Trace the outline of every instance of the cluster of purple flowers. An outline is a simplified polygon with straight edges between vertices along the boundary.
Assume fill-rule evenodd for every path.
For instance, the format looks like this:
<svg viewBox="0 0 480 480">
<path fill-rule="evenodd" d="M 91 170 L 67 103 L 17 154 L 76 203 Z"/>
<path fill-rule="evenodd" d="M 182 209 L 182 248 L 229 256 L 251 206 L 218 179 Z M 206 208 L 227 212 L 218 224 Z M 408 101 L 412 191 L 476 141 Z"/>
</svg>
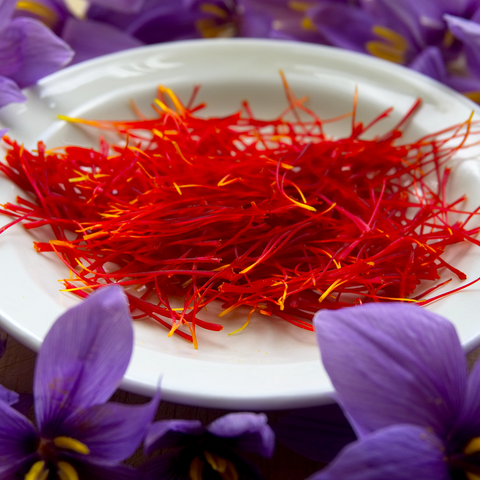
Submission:
<svg viewBox="0 0 480 480">
<path fill-rule="evenodd" d="M 68 311 L 57 320 L 45 338 L 37 358 L 33 390 L 36 425 L 14 408 L 18 399 L 17 394 L 0 386 L 0 479 L 5 480 L 23 479 L 32 480 L 176 479 L 181 480 L 219 478 L 226 480 L 262 479 L 255 467 L 238 455 L 238 451 L 251 451 L 266 457 L 272 456 L 275 441 L 273 432 L 268 425 L 264 414 L 234 413 L 223 416 L 205 427 L 197 420 L 168 420 L 153 422 L 160 399 L 160 392 L 148 403 L 140 405 L 125 405 L 107 401 L 118 386 L 127 368 L 133 348 L 133 329 L 126 298 L 120 287 L 108 287 L 101 290 L 81 304 Z M 170 453 L 153 458 L 137 470 L 121 463 L 137 450 L 143 440 L 147 454 L 159 449 L 168 448 Z"/>
<path fill-rule="evenodd" d="M 180 0 L 90 0 L 84 18 L 73 15 L 62 0 L 0 0 L 0 107 L 25 100 L 21 89 L 68 64 L 144 44 L 194 38 L 235 36 L 301 40 L 355 50 L 408 66 L 480 101 L 480 0 Z M 270 458 L 276 440 L 264 414 L 231 413 L 206 426 L 195 420 L 154 420 L 161 393 L 144 405 L 130 406 L 107 402 L 125 373 L 133 347 L 133 332 L 128 306 L 120 288 L 105 288 L 58 319 L 47 335 L 38 356 L 34 380 L 35 424 L 14 408 L 19 395 L 0 386 L 0 478 L 33 480 L 126 479 L 260 479 L 260 474 L 239 452 L 254 452 Z M 357 436 L 326 468 L 314 475 L 310 480 L 411 480 L 480 479 L 480 364 L 468 374 L 464 353 L 451 323 L 421 308 L 402 304 L 373 304 L 334 311 L 320 311 L 314 322 L 323 362 L 335 388 L 335 396 Z M 321 458 L 323 446 L 332 448 L 333 431 L 319 431 L 325 423 L 307 418 L 310 414 L 294 412 L 277 430 L 285 443 Z M 161 450 L 138 470 L 122 464 L 143 443 L 146 454 Z M 336 435 L 335 452 L 352 437 L 350 427 L 341 426 L 343 433 Z M 0 356 L 5 346 L 0 340 Z"/>
<path fill-rule="evenodd" d="M 197 38 L 228 37 L 249 37 L 296 40 L 329 45 L 361 52 L 404 65 L 436 79 L 465 94 L 474 100 L 480 100 L 480 0 L 195 0 L 88 0 L 85 13 L 81 19 L 71 13 L 64 0 L 40 0 L 32 1 L 0 0 L 0 107 L 12 102 L 21 102 L 24 98 L 20 89 L 67 64 L 80 62 L 97 56 L 147 44 Z"/>
</svg>

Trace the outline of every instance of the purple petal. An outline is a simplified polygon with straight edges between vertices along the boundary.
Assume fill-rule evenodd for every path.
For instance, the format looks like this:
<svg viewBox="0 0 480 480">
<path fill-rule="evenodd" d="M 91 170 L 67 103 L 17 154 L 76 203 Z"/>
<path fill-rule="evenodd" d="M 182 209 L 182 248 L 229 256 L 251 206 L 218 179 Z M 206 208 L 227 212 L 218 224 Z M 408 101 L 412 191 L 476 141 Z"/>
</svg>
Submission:
<svg viewBox="0 0 480 480">
<path fill-rule="evenodd" d="M 191 480 L 189 473 L 190 464 L 194 457 L 202 454 L 202 448 L 195 450 L 184 449 L 174 453 L 164 453 L 146 462 L 141 468 L 144 475 L 143 480 Z M 211 453 L 215 453 L 233 463 L 238 474 L 238 479 L 253 480 L 264 480 L 262 476 L 256 467 L 238 455 L 234 451 L 227 449 L 223 449 L 220 451 L 210 449 Z M 210 469 L 206 468 L 203 472 L 203 479 L 217 478 L 221 478 L 217 473 L 210 470 L 210 476 L 206 471 Z"/>
<path fill-rule="evenodd" d="M 22 393 L 18 395 L 18 398 L 15 403 L 11 404 L 14 409 L 24 416 L 28 417 L 34 405 L 34 399 L 32 394 L 26 393 Z"/>
<path fill-rule="evenodd" d="M 262 12 L 246 11 L 240 18 L 240 26 L 239 33 L 241 37 L 262 38 L 268 38 L 270 34 L 271 30 L 272 20 L 270 16 Z"/>
<path fill-rule="evenodd" d="M 0 402 L 0 478 L 8 472 L 11 465 L 15 465 L 20 461 L 27 461 L 35 452 L 38 439 L 38 435 L 33 425 L 21 414 L 5 403 Z"/>
<path fill-rule="evenodd" d="M 2 0 L 0 3 L 0 31 L 6 27 L 10 21 L 15 10 L 17 4 L 17 0 Z"/>
<path fill-rule="evenodd" d="M 141 466 L 142 476 L 142 480 L 156 480 L 160 479 L 165 480 L 190 480 L 189 469 L 192 458 L 181 457 L 178 452 L 173 453 L 164 453 L 146 462 Z"/>
<path fill-rule="evenodd" d="M 472 93 L 476 93 L 480 92 L 480 78 L 467 77 L 455 76 L 452 75 L 447 78 L 445 82 L 449 87 L 458 91 L 465 94 Z"/>
<path fill-rule="evenodd" d="M 0 384 L 0 401 L 10 405 L 17 403 L 19 396 L 17 393 L 4 387 Z"/>
<path fill-rule="evenodd" d="M 348 444 L 356 440 L 356 436 L 340 408 L 337 404 L 328 405 L 296 410 L 283 416 L 273 427 L 278 442 L 299 453 L 313 460 L 328 463 Z"/>
<path fill-rule="evenodd" d="M 5 129 L 0 129 L 0 139 L 7 133 L 9 129 L 7 128 L 3 128 Z M 5 350 L 3 350 L 1 354 L 2 357 L 3 355 Z M 2 342 L 2 349 L 4 348 Z M 0 81 L 1 83 L 1 79 L 0 77 Z M 1 86 L 0 88 L 1 90 Z"/>
<path fill-rule="evenodd" d="M 136 15 L 129 15 L 113 12 L 110 10 L 99 7 L 93 7 L 89 9 L 88 14 L 89 18 L 116 26 L 117 28 L 147 44 L 157 43 L 174 40 L 197 38 L 200 36 L 195 25 L 196 20 L 205 16 L 204 14 L 193 11 L 186 11 L 182 4 L 177 0 L 165 0 L 158 2 L 150 0 L 145 6 L 143 10 Z"/>
<path fill-rule="evenodd" d="M 340 402 L 359 435 L 398 423 L 409 423 L 429 428 L 442 437 L 453 427 L 464 403 L 467 381 L 466 359 L 453 325 L 445 319 L 419 307 L 397 303 L 371 304 L 332 311 L 322 310 L 315 315 L 315 326 L 323 362 L 335 388 Z"/>
<path fill-rule="evenodd" d="M 0 36 L 0 74 L 10 78 L 23 88 L 33 84 L 43 77 L 56 71 L 71 60 L 73 53 L 66 43 L 59 38 L 39 21 L 28 18 L 20 17 L 12 20 Z"/>
<path fill-rule="evenodd" d="M 29 17 L 40 21 L 52 30 L 58 35 L 61 33 L 65 20 L 71 16 L 71 14 L 66 4 L 63 0 L 38 0 L 34 2 L 18 2 L 16 10 L 14 13 L 14 18 L 19 17 Z"/>
<path fill-rule="evenodd" d="M 6 77 L 0 75 L 0 108 L 1 108 L 11 103 L 20 103 L 25 101 L 26 99 L 25 95 L 23 94 L 17 84 L 12 80 Z M 3 130 L 2 128 L 2 136 L 5 134 L 7 129 Z M 1 51 L 0 56 L 1 58 Z"/>
<path fill-rule="evenodd" d="M 127 368 L 133 347 L 133 330 L 125 295 L 120 287 L 107 287 L 101 289 L 80 304 L 69 310 L 58 319 L 46 336 L 37 358 L 34 381 L 35 410 L 37 422 L 42 433 L 55 432 L 63 420 L 77 411 L 106 402 L 116 389 Z"/>
<path fill-rule="evenodd" d="M 480 25 L 477 23 L 449 15 L 445 15 L 444 17 L 451 31 L 455 37 L 464 43 L 464 46 L 468 65 L 474 75 L 480 76 Z"/>
<path fill-rule="evenodd" d="M 75 53 L 72 63 L 78 63 L 92 58 L 144 45 L 141 41 L 120 30 L 113 26 L 99 22 L 88 20 L 83 20 L 69 19 L 66 23 L 62 37 L 73 49 Z"/>
<path fill-rule="evenodd" d="M 417 50 L 425 48 L 429 44 L 434 44 L 441 40 L 443 36 L 445 28 L 442 19 L 442 14 L 446 12 L 440 6 L 440 1 L 430 1 L 402 0 L 402 3 L 395 0 L 374 0 L 370 2 L 362 2 L 367 10 L 376 18 L 376 23 L 391 29 L 404 37 L 412 48 Z"/>
<path fill-rule="evenodd" d="M 268 420 L 265 414 L 243 413 L 230 413 L 217 419 L 205 428 L 211 434 L 218 437 L 231 439 L 235 439 L 234 447 L 244 451 L 252 451 L 267 458 L 273 455 L 275 443 L 275 438 L 272 428 L 267 424 Z"/>
<path fill-rule="evenodd" d="M 467 394 L 464 407 L 456 429 L 455 440 L 462 444 L 471 439 L 472 438 L 480 436 L 480 403 L 479 399 L 480 385 L 480 362 L 477 361 L 470 374 L 468 381 Z"/>
<path fill-rule="evenodd" d="M 447 464 L 444 460 L 444 447 L 439 438 L 418 427 L 407 425 L 397 425 L 377 431 L 346 447 L 328 467 L 308 478 L 311 480 L 421 480 L 447 480 L 451 478 Z"/>
<path fill-rule="evenodd" d="M 154 418 L 160 399 L 159 392 L 149 403 L 142 405 L 127 405 L 115 403 L 110 403 L 95 406 L 80 412 L 72 418 L 66 420 L 56 434 L 74 438 L 85 444 L 90 449 L 89 461 L 108 463 L 117 463 L 123 461 L 134 453 L 144 438 L 147 428 Z"/>
<path fill-rule="evenodd" d="M 91 462 L 79 462 L 71 461 L 72 465 L 79 475 L 79 479 L 98 480 L 143 480 L 143 478 L 140 471 L 126 465 L 108 466 Z"/>
<path fill-rule="evenodd" d="M 447 78 L 447 74 L 443 58 L 440 50 L 436 47 L 429 47 L 421 52 L 408 66 L 412 69 L 441 82 L 445 82 Z"/>
<path fill-rule="evenodd" d="M 156 422 L 150 426 L 146 435 L 144 443 L 145 451 L 147 455 L 155 450 L 163 448 L 180 448 L 195 442 L 199 436 L 204 435 L 205 429 L 199 420 L 165 420 Z"/>
<path fill-rule="evenodd" d="M 114 10 L 115 11 L 126 13 L 135 13 L 139 12 L 142 8 L 146 0 L 89 0 L 89 3 Z"/>
<path fill-rule="evenodd" d="M 365 46 L 367 42 L 374 40 L 378 40 L 372 31 L 374 24 L 374 19 L 366 12 L 358 8 L 342 4 L 326 4 L 313 8 L 310 12 L 310 17 L 313 22 L 321 34 L 333 45 L 338 47 L 365 53 L 366 51 Z M 348 24 L 348 28 L 344 27 Z"/>
</svg>

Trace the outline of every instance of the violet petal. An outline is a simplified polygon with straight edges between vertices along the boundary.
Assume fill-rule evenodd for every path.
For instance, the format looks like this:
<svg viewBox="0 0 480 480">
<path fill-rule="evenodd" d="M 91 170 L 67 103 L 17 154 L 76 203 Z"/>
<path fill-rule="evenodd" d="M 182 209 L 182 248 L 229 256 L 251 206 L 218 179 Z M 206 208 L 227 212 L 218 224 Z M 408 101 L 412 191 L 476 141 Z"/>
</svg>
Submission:
<svg viewBox="0 0 480 480">
<path fill-rule="evenodd" d="M 467 59 L 467 62 L 473 74 L 480 77 L 480 24 L 457 17 L 449 15 L 445 15 L 444 18 L 454 36 L 458 39 L 463 42 Z"/>
<path fill-rule="evenodd" d="M 0 401 L 4 402 L 9 405 L 13 405 L 17 402 L 19 398 L 19 394 L 0 385 Z"/>
<path fill-rule="evenodd" d="M 239 32 L 241 37 L 258 38 L 268 38 L 271 32 L 272 20 L 270 16 L 261 12 L 247 11 L 241 17 L 240 30 Z"/>
<path fill-rule="evenodd" d="M 113 26 L 100 22 L 89 20 L 68 19 L 64 28 L 62 37 L 73 49 L 76 52 L 71 64 L 79 63 L 99 56 L 137 47 L 142 46 L 143 42 L 120 30 Z"/>
<path fill-rule="evenodd" d="M 442 438 L 452 428 L 463 405 L 467 384 L 467 367 L 464 353 L 452 324 L 438 315 L 416 306 L 394 303 L 379 303 L 340 309 L 333 311 L 322 310 L 315 315 L 315 326 L 323 362 L 337 393 L 337 397 L 359 435 L 398 423 L 409 423 L 432 429 Z"/>
<path fill-rule="evenodd" d="M 26 99 L 25 95 L 23 94 L 18 86 L 14 81 L 9 78 L 0 75 L 0 108 L 1 108 L 11 103 L 17 103 L 24 102 Z M 6 133 L 7 129 L 1 129 L 2 136 Z M 0 53 L 0 59 L 1 57 L 1 51 Z"/>
<path fill-rule="evenodd" d="M 125 13 L 135 13 L 139 12 L 142 8 L 146 0 L 89 0 L 89 3 L 100 6 L 106 8 L 112 9 L 113 11 L 117 11 Z"/>
<path fill-rule="evenodd" d="M 0 31 L 4 29 L 7 26 L 11 19 L 15 10 L 17 4 L 17 0 L 2 0 L 0 3 Z"/>
<path fill-rule="evenodd" d="M 190 458 L 186 459 L 181 457 L 177 451 L 173 453 L 164 453 L 149 460 L 140 467 L 143 474 L 142 479 L 145 480 L 156 480 L 160 479 L 165 480 L 191 480 L 189 474 L 188 475 L 191 459 Z"/>
<path fill-rule="evenodd" d="M 12 79 L 22 88 L 32 85 L 45 76 L 55 72 L 71 60 L 73 53 L 69 46 L 39 21 L 24 17 L 20 17 L 12 20 L 2 33 L 0 40 L 0 74 Z"/>
<path fill-rule="evenodd" d="M 263 413 L 230 413 L 215 420 L 206 427 L 207 432 L 217 437 L 234 440 L 229 445 L 240 450 L 248 452 L 254 452 L 268 458 L 272 456 L 275 448 L 275 435 L 268 424 L 267 416 Z"/>
<path fill-rule="evenodd" d="M 125 296 L 121 287 L 104 287 L 78 305 L 65 312 L 54 324 L 46 336 L 38 355 L 35 369 L 34 384 L 35 410 L 37 422 L 42 433 L 55 432 L 63 420 L 79 410 L 86 409 L 94 405 L 105 403 L 115 391 L 127 368 L 133 348 L 133 328 Z"/>
<path fill-rule="evenodd" d="M 414 60 L 409 64 L 409 68 L 432 78 L 442 83 L 446 81 L 447 74 L 441 51 L 436 47 L 429 47 L 416 56 Z"/>
<path fill-rule="evenodd" d="M 464 77 L 457 75 L 451 75 L 444 81 L 449 87 L 458 91 L 465 94 L 470 93 L 476 93 L 480 92 L 480 78 L 468 77 Z"/>
<path fill-rule="evenodd" d="M 91 462 L 78 462 L 72 461 L 71 463 L 79 475 L 79 479 L 98 480 L 143 480 L 143 478 L 140 471 L 129 466 L 125 465 L 110 466 Z"/>
<path fill-rule="evenodd" d="M 429 480 L 447 480 L 451 478 L 447 464 L 444 460 L 444 446 L 438 437 L 418 427 L 410 425 L 395 425 L 372 433 L 345 448 L 334 461 L 323 470 L 311 476 L 308 480 L 410 480 L 414 479 Z"/>
<path fill-rule="evenodd" d="M 158 393 L 151 401 L 143 405 L 128 405 L 110 402 L 103 405 L 94 406 L 77 414 L 73 417 L 66 420 L 56 434 L 63 436 L 73 437 L 85 444 L 90 449 L 89 461 L 94 461 L 110 463 L 117 463 L 126 459 L 134 453 L 144 438 L 146 429 L 153 419 L 161 399 Z"/>
<path fill-rule="evenodd" d="M 480 384 L 480 363 L 478 360 L 472 370 L 468 379 L 467 394 L 464 406 L 456 430 L 457 434 L 455 440 L 462 444 L 472 438 L 480 436 L 480 404 L 479 400 Z"/>
<path fill-rule="evenodd" d="M 356 436 L 338 404 L 332 404 L 316 407 L 304 408 L 293 411 L 280 418 L 278 422 L 273 426 L 277 441 L 294 451 L 316 461 L 328 463 L 348 444 L 356 440 Z"/>
<path fill-rule="evenodd" d="M 272 429 L 268 424 L 268 420 L 265 414 L 245 413 L 230 413 L 217 419 L 207 426 L 206 429 L 209 433 L 215 436 L 227 439 L 235 439 L 234 443 L 229 444 L 235 448 L 245 451 L 251 451 L 268 458 L 273 455 L 275 443 L 275 437 Z"/>
<path fill-rule="evenodd" d="M 328 3 L 314 8 L 310 11 L 310 17 L 320 33 L 333 45 L 338 47 L 361 52 L 366 52 L 365 46 L 368 42 L 377 39 L 372 31 L 374 24 L 374 19 L 364 10 L 349 5 Z M 348 28 L 344 27 L 348 24 Z"/>
<path fill-rule="evenodd" d="M 10 464 L 14 464 L 23 459 L 25 460 L 35 453 L 36 445 L 38 438 L 38 434 L 35 428 L 29 420 L 4 402 L 0 402 L 0 476 L 3 478 L 2 474 L 7 471 Z"/>
<path fill-rule="evenodd" d="M 196 441 L 197 438 L 205 432 L 205 429 L 199 420 L 164 420 L 156 422 L 150 426 L 145 437 L 144 444 L 145 451 L 147 455 L 156 449 L 165 448 L 178 448 L 186 446 Z"/>
</svg>

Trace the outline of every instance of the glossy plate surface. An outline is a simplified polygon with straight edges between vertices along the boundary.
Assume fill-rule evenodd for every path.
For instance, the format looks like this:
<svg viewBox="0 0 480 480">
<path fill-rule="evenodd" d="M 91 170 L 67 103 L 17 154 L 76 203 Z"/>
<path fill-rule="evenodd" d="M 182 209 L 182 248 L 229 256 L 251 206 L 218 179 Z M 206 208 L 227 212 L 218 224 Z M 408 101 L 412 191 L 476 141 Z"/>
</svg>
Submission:
<svg viewBox="0 0 480 480">
<path fill-rule="evenodd" d="M 418 96 L 423 100 L 422 107 L 408 127 L 405 139 L 410 140 L 466 120 L 476 106 L 460 95 L 433 81 L 406 69 L 369 57 L 330 48 L 296 43 L 250 40 L 216 40 L 173 43 L 124 52 L 68 68 L 41 81 L 39 85 L 27 90 L 27 104 L 12 105 L 0 111 L 0 125 L 9 127 L 11 136 L 32 148 L 40 138 L 50 147 L 68 144 L 97 146 L 99 132 L 58 121 L 57 115 L 95 119 L 119 119 L 134 118 L 128 102 L 133 98 L 144 113 L 149 113 L 158 83 L 171 87 L 184 100 L 188 99 L 194 85 L 202 85 L 197 101 L 209 103 L 204 115 L 226 115 L 238 110 L 241 100 L 248 99 L 257 117 L 275 118 L 287 105 L 279 74 L 282 69 L 298 97 L 309 96 L 308 106 L 324 119 L 351 112 L 355 88 L 358 88 L 358 120 L 368 122 L 392 105 L 395 111 L 376 131 L 385 131 L 407 112 Z M 200 348 L 196 351 L 179 337 L 168 338 L 164 329 L 149 321 L 136 321 L 134 355 L 122 385 L 126 390 L 149 395 L 156 388 L 159 376 L 163 374 L 162 389 L 164 399 L 193 405 L 237 409 L 275 409 L 308 406 L 328 401 L 332 386 L 321 364 L 314 335 L 273 318 L 255 317 L 247 329 L 233 336 L 227 335 L 244 324 L 246 311 L 238 311 L 223 318 L 224 330 L 218 333 L 198 330 Z M 59 280 L 69 274 L 53 255 L 35 253 L 31 242 L 36 238 L 18 225 L 0 236 L 0 325 L 30 348 L 38 349 L 51 324 L 65 309 L 79 301 L 73 295 L 59 292 Z M 466 348 L 471 349 L 480 343 L 480 285 L 435 303 L 429 308 L 453 321 Z M 452 195 L 466 192 L 470 209 L 480 205 L 480 165 L 472 148 L 453 164 Z M 480 250 L 463 245 L 450 250 L 448 258 L 455 258 L 456 266 L 467 273 L 470 281 L 480 276 Z M 4 178 L 0 176 L 0 203 L 13 200 L 19 191 Z M 326 132 L 336 135 L 349 134 L 350 120 L 329 125 Z M 211 307 L 204 318 L 215 316 L 219 310 Z M 9 220 L 0 216 L 0 226 Z"/>
</svg>

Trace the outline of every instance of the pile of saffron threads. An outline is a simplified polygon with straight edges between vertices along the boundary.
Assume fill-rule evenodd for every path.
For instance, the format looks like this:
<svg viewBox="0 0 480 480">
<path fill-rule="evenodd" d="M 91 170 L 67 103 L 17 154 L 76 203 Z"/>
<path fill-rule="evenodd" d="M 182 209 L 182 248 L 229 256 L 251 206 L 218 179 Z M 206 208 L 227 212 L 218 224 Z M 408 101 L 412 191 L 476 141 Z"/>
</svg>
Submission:
<svg viewBox="0 0 480 480">
<path fill-rule="evenodd" d="M 185 107 L 169 88 L 161 87 L 154 105 L 156 118 L 145 118 L 140 112 L 138 121 L 106 121 L 70 120 L 121 134 L 123 145 L 109 145 L 101 138 L 99 149 L 66 146 L 47 150 L 42 142 L 31 152 L 5 136 L 8 152 L 0 171 L 28 194 L 4 205 L 0 212 L 15 218 L 3 230 L 20 221 L 27 230 L 50 224 L 55 239 L 34 243 L 38 253 L 54 252 L 70 270 L 72 278 L 63 280 L 66 290 L 83 297 L 104 284 L 119 284 L 126 288 L 134 318 L 151 317 L 164 327 L 197 345 L 195 327 L 218 331 L 224 327 L 197 317 L 211 301 L 221 302 L 223 316 L 240 307 L 247 307 L 245 328 L 254 312 L 279 318 L 306 330 L 312 330 L 312 315 L 321 308 L 334 309 L 366 302 L 407 301 L 423 305 L 440 297 L 426 298 L 438 285 L 441 268 L 464 280 L 466 276 L 441 257 L 448 245 L 465 241 L 480 245 L 474 237 L 480 229 L 466 227 L 477 211 L 461 211 L 463 196 L 447 204 L 444 194 L 450 171 L 445 165 L 466 144 L 474 126 L 471 120 L 408 144 L 400 144 L 401 130 L 420 102 L 416 103 L 397 127 L 374 139 L 363 139 L 370 128 L 389 114 L 388 109 L 366 127 L 355 119 L 355 104 L 351 113 L 352 132 L 344 138 L 328 138 L 324 133 L 324 123 L 294 95 L 284 80 L 289 107 L 273 122 L 256 119 L 245 101 L 240 111 L 223 118 L 202 118 L 196 114 L 204 105 L 192 107 L 196 91 Z M 432 282 L 421 295 L 411 297 L 421 282 Z M 172 308 L 172 298 L 183 298 L 183 308 Z M 452 212 L 463 221 L 449 222 Z"/>
</svg>

